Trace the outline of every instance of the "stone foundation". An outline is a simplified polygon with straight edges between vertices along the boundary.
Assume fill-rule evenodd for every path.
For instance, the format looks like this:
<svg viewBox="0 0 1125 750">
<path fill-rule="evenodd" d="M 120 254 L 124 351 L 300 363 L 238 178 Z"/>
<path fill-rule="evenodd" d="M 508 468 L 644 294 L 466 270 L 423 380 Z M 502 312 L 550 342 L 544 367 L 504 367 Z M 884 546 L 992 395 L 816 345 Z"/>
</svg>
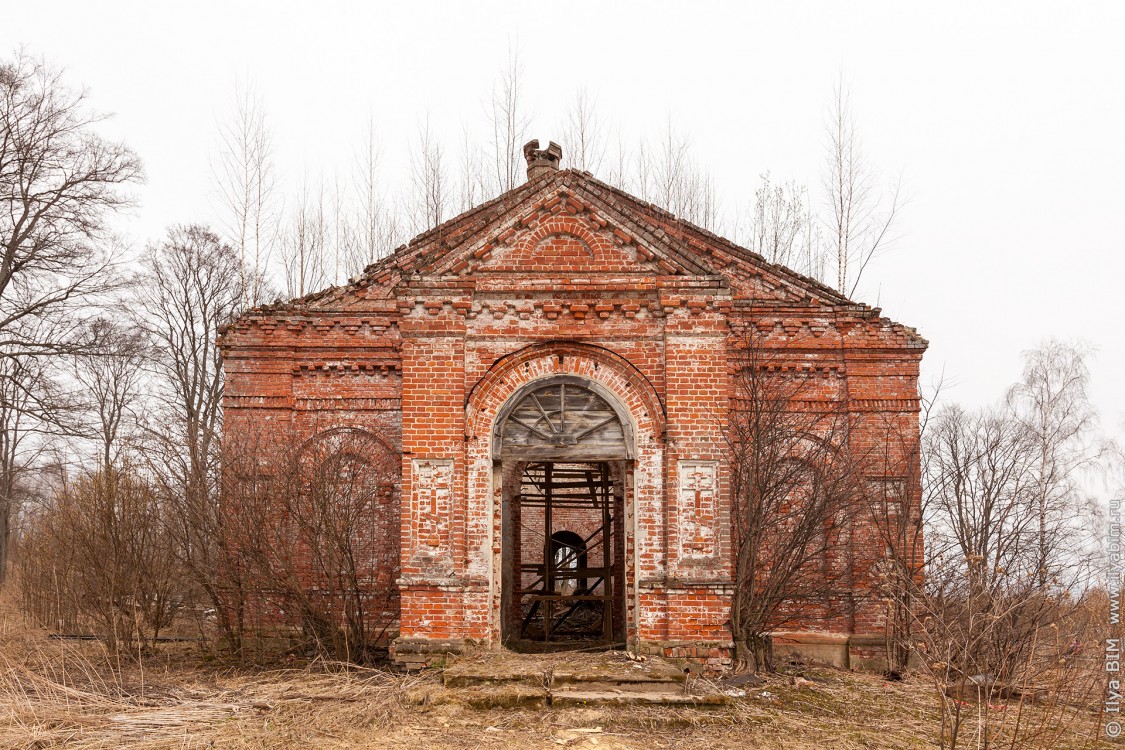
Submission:
<svg viewBox="0 0 1125 750">
<path fill-rule="evenodd" d="M 391 662 L 396 668 L 408 671 L 415 671 L 430 667 L 443 665 L 449 656 L 466 653 L 480 647 L 479 643 L 466 639 L 444 639 L 410 638 L 398 637 L 392 643 L 388 651 Z"/>
<path fill-rule="evenodd" d="M 806 661 L 824 664 L 843 669 L 855 669 L 874 672 L 883 672 L 887 669 L 885 636 L 879 635 L 867 635 L 806 632 L 777 633 L 773 637 L 773 653 L 775 662 L 780 663 L 790 656 Z"/>
</svg>

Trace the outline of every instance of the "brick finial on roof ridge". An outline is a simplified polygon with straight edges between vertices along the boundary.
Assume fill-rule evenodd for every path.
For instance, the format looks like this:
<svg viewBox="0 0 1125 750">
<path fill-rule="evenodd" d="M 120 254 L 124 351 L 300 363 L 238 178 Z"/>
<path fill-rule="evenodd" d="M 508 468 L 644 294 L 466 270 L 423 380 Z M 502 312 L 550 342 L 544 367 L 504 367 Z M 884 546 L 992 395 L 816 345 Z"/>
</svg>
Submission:
<svg viewBox="0 0 1125 750">
<path fill-rule="evenodd" d="M 562 149 L 560 145 L 552 141 L 545 149 L 541 148 L 539 139 L 533 139 L 524 145 L 523 151 L 527 164 L 527 176 L 529 181 L 545 174 L 558 171 L 562 155 Z"/>
</svg>

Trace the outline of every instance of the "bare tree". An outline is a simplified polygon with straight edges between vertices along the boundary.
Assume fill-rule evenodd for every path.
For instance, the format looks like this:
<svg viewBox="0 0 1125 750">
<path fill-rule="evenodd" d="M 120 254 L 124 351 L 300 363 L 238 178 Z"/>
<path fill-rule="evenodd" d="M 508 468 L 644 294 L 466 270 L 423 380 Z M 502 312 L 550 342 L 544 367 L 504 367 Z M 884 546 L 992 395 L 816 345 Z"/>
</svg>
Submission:
<svg viewBox="0 0 1125 750">
<path fill-rule="evenodd" d="M 622 134 L 617 132 L 614 142 L 612 151 L 607 157 L 607 171 L 606 178 L 609 183 L 623 190 L 630 191 L 635 190 L 634 185 L 635 178 L 632 159 Z"/>
<path fill-rule="evenodd" d="M 1080 473 L 1097 459 L 1093 433 L 1096 423 L 1096 413 L 1089 400 L 1089 375 L 1085 362 L 1087 350 L 1080 346 L 1051 340 L 1024 354 L 1023 378 L 1008 391 L 1008 407 L 1032 438 L 1035 454 L 1029 468 L 1034 481 L 1033 494 L 1036 517 L 1037 575 L 1040 587 L 1046 589 L 1052 582 L 1052 568 L 1057 565 L 1056 557 L 1068 555 L 1074 563 L 1084 541 L 1080 536 L 1081 526 L 1073 521 L 1084 516 L 1085 505 Z"/>
<path fill-rule="evenodd" d="M 289 297 L 303 297 L 306 293 L 319 289 L 327 281 L 326 268 L 326 259 L 329 234 L 324 207 L 323 186 L 310 187 L 307 174 L 298 191 L 297 201 L 287 227 L 281 234 L 280 248 L 286 283 L 286 290 Z"/>
<path fill-rule="evenodd" d="M 521 149 L 526 140 L 527 129 L 530 119 L 525 110 L 522 92 L 522 79 L 523 71 L 518 50 L 509 48 L 506 64 L 494 86 L 488 111 L 492 140 L 494 172 L 496 191 L 502 193 L 513 189 L 523 182 L 523 161 Z"/>
<path fill-rule="evenodd" d="M 236 85 L 232 109 L 226 122 L 220 124 L 219 132 L 220 140 L 218 155 L 211 165 L 216 193 L 225 214 L 225 227 L 228 237 L 238 252 L 241 266 L 248 271 L 242 280 L 244 303 L 253 307 L 263 301 L 263 289 L 249 283 L 262 278 L 268 266 L 275 235 L 274 226 L 277 216 L 272 134 L 268 126 L 264 103 L 252 86 L 240 83 Z"/>
<path fill-rule="evenodd" d="M 468 128 L 463 126 L 462 137 L 461 154 L 458 178 L 459 183 L 457 192 L 458 208 L 461 212 L 467 211 L 482 202 L 488 191 L 484 161 L 481 151 Z"/>
<path fill-rule="evenodd" d="M 374 118 L 369 116 L 363 139 L 354 160 L 353 169 L 354 176 L 353 180 L 358 199 L 357 224 L 357 254 L 348 262 L 348 276 L 354 275 L 381 256 L 379 237 L 382 218 L 383 197 L 381 189 L 379 162 L 380 156 Z"/>
<path fill-rule="evenodd" d="M 85 92 L 68 89 L 59 70 L 20 53 L 11 61 L 0 63 L 0 195 L 3 201 L 0 212 L 0 356 L 16 357 L 78 352 L 94 343 L 79 311 L 92 297 L 115 289 L 115 279 L 107 273 L 110 267 L 108 216 L 130 205 L 130 199 L 122 188 L 141 179 L 139 159 L 124 145 L 100 138 L 93 130 L 105 117 L 88 110 Z"/>
<path fill-rule="evenodd" d="M 939 378 L 930 394 L 920 393 L 920 414 L 886 414 L 869 417 L 866 429 L 881 436 L 869 460 L 870 472 L 868 478 L 869 522 L 883 556 L 875 561 L 871 572 L 877 593 L 887 608 L 885 621 L 887 670 L 890 676 L 901 678 L 910 668 L 917 644 L 913 636 L 918 609 L 916 599 L 921 595 L 925 564 L 925 543 L 923 513 L 922 446 L 943 384 Z"/>
<path fill-rule="evenodd" d="M 351 194 L 338 178 L 334 178 L 330 191 L 326 191 L 323 177 L 313 187 L 307 173 L 299 185 L 296 202 L 278 236 L 278 240 L 287 293 L 290 298 L 302 297 L 329 284 L 341 284 L 344 279 L 361 271 L 383 248 L 387 240 L 381 199 L 372 192 L 378 189 L 375 183 L 364 189 L 361 175 L 359 211 L 355 209 Z"/>
<path fill-rule="evenodd" d="M 53 627 L 92 628 L 113 652 L 149 638 L 155 639 L 170 622 L 180 602 L 180 576 L 156 491 L 127 464 L 120 467 L 101 468 L 61 487 L 55 497 L 30 522 L 20 563 L 24 606 L 34 616 Z"/>
<path fill-rule="evenodd" d="M 635 160 L 636 168 L 635 182 L 641 197 L 663 207 L 679 217 L 710 230 L 719 231 L 719 207 L 713 177 L 693 162 L 689 139 L 678 131 L 669 117 L 660 141 L 655 147 L 642 143 Z"/>
<path fill-rule="evenodd" d="M 345 267 L 346 274 L 350 277 L 357 275 L 368 265 L 389 254 L 400 243 L 401 220 L 394 202 L 387 197 L 381 175 L 380 153 L 373 119 L 369 119 L 360 148 L 354 160 L 353 173 L 353 185 L 357 199 L 357 209 L 352 223 L 355 236 Z"/>
<path fill-rule="evenodd" d="M 351 260 L 356 254 L 359 241 L 359 227 L 354 221 L 349 192 L 342 186 L 340 176 L 334 178 L 331 199 L 331 223 L 330 232 L 331 244 L 329 256 L 330 264 L 325 270 L 325 275 L 329 277 L 331 284 L 338 285 L 346 279 Z"/>
<path fill-rule="evenodd" d="M 240 647 L 243 594 L 237 555 L 227 534 L 220 499 L 220 455 L 223 378 L 220 354 L 215 344 L 220 329 L 235 319 L 241 310 L 244 278 L 256 287 L 261 285 L 242 265 L 236 251 L 208 229 L 198 226 L 173 227 L 164 241 L 149 248 L 144 260 L 144 272 L 138 288 L 138 325 L 145 329 L 156 348 L 152 364 L 159 406 L 149 422 L 150 456 L 182 561 L 215 608 L 220 625 L 236 649 Z"/>
<path fill-rule="evenodd" d="M 420 233 L 438 225 L 444 220 L 450 199 L 443 149 L 432 135 L 428 116 L 418 133 L 418 144 L 411 161 L 412 187 L 411 217 L 414 233 Z"/>
<path fill-rule="evenodd" d="M 896 218 L 900 207 L 900 188 L 896 185 L 886 199 L 878 192 L 875 174 L 863 151 L 852 113 L 849 92 L 841 76 L 834 89 L 830 119 L 827 129 L 828 145 L 824 184 L 828 213 L 826 220 L 829 248 L 836 266 L 836 289 L 847 297 L 853 295 L 870 261 L 892 243 Z"/>
<path fill-rule="evenodd" d="M 28 467 L 20 457 L 28 447 L 30 430 L 51 415 L 40 388 L 47 385 L 46 358 L 89 351 L 98 345 L 97 329 L 84 324 L 92 301 L 118 287 L 118 275 L 114 273 L 108 217 L 131 204 L 124 187 L 141 179 L 140 162 L 126 146 L 100 138 L 94 128 L 105 118 L 89 109 L 85 91 L 68 88 L 60 71 L 19 51 L 11 61 L 0 62 L 0 279 L 0 411 L 0 582 L 4 577 L 20 476 Z"/>
<path fill-rule="evenodd" d="M 938 414 L 925 442 L 925 505 L 928 538 L 926 576 L 913 600 L 915 620 L 914 637 L 920 645 L 918 662 L 929 672 L 942 699 L 942 747 L 956 748 L 966 722 L 976 723 L 976 736 L 992 747 L 996 723 L 963 710 L 965 697 L 981 700 L 1015 694 L 1030 685 L 1049 686 L 1052 697 L 1081 686 L 1077 698 L 1085 699 L 1092 684 L 1081 684 L 1064 668 L 1067 643 L 1060 643 L 1059 628 L 1073 616 L 1087 573 L 1074 565 L 1064 545 L 1049 550 L 1045 560 L 1039 542 L 1039 479 L 1035 470 L 1041 453 L 1034 432 L 1008 411 L 995 408 L 972 412 L 950 405 Z M 1046 745 L 1019 743 L 1022 730 L 1017 723 L 1010 747 Z M 1051 586 L 1041 586 L 1045 567 Z M 1048 527 L 1047 539 L 1062 538 Z M 1065 519 L 1051 517 L 1051 524 L 1067 523 Z"/>
<path fill-rule="evenodd" d="M 949 405 L 938 416 L 934 433 L 927 443 L 927 484 L 930 537 L 930 559 L 934 562 L 948 560 L 964 572 L 974 589 L 989 589 L 1009 579 L 1034 576 L 1036 562 L 1029 557 L 1028 536 L 1036 521 L 1032 500 L 1033 480 L 1026 470 L 1033 455 L 1034 446 L 1026 430 L 1001 410 L 989 410 L 974 414 Z"/>
<path fill-rule="evenodd" d="M 813 212 L 806 187 L 796 182 L 773 183 L 768 172 L 761 176 L 749 218 L 747 235 L 744 241 L 747 246 L 771 262 L 781 264 L 817 280 L 823 279 L 825 263 L 824 249 L 818 224 Z"/>
<path fill-rule="evenodd" d="M 120 465 L 131 442 L 136 436 L 136 425 L 145 389 L 145 365 L 148 354 L 146 341 L 139 331 L 106 318 L 99 318 L 91 323 L 102 330 L 96 335 L 103 343 L 99 350 L 76 359 L 74 373 L 83 393 L 89 424 L 82 429 L 98 446 L 98 464 L 104 472 Z"/>
<path fill-rule="evenodd" d="M 43 430 L 58 414 L 53 385 L 41 358 L 34 357 L 0 358 L 0 583 L 5 582 L 9 561 L 9 554 L 15 523 L 29 494 L 28 487 L 42 443 L 39 439 Z"/>
<path fill-rule="evenodd" d="M 336 428 L 322 432 L 305 442 L 265 441 L 258 436 L 242 435 L 245 441 L 229 440 L 224 452 L 226 463 L 225 482 L 231 526 L 238 529 L 240 551 L 253 570 L 253 596 L 270 611 L 281 613 L 287 623 L 298 627 L 315 650 L 334 659 L 369 662 L 398 614 L 395 581 L 398 570 L 398 456 L 374 434 L 355 428 Z"/>
<path fill-rule="evenodd" d="M 597 173 L 601 168 L 606 151 L 606 140 L 604 136 L 604 128 L 599 116 L 595 100 L 591 97 L 586 88 L 578 89 L 567 113 L 563 136 L 567 155 L 570 165 L 581 170 Z"/>
<path fill-rule="evenodd" d="M 752 339 L 735 380 L 735 397 L 727 428 L 732 477 L 731 495 L 734 536 L 734 589 L 730 623 L 738 663 L 752 671 L 770 667 L 771 633 L 793 621 L 815 619 L 837 603 L 844 603 L 854 588 L 855 574 L 847 543 L 863 492 L 863 473 L 849 443 L 849 426 L 846 415 L 833 402 L 811 408 L 813 384 L 799 374 L 787 373 Z"/>
</svg>

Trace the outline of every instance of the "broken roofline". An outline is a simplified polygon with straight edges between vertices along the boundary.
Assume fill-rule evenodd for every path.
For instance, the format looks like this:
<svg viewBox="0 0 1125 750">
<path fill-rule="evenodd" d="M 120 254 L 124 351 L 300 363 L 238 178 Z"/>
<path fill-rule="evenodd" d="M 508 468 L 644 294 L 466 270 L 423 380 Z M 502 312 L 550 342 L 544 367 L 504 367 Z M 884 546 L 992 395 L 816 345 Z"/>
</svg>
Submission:
<svg viewBox="0 0 1125 750">
<path fill-rule="evenodd" d="M 654 204 L 643 200 L 599 180 L 588 172 L 570 169 L 544 173 L 523 184 L 419 234 L 384 257 L 367 266 L 362 273 L 347 283 L 317 291 L 284 303 L 261 306 L 247 312 L 274 310 L 290 306 L 301 306 L 325 297 L 336 291 L 366 286 L 381 273 L 396 269 L 407 273 L 421 264 L 411 264 L 415 260 L 436 260 L 434 250 L 452 251 L 459 248 L 459 244 L 441 246 L 444 239 L 472 236 L 471 225 L 482 232 L 498 219 L 518 224 L 526 210 L 511 218 L 511 211 L 541 191 L 547 192 L 553 187 L 570 188 L 596 206 L 614 214 L 625 223 L 637 224 L 617 207 L 623 201 L 625 209 L 636 209 L 661 223 L 642 224 L 638 235 L 658 246 L 670 247 L 671 243 L 692 237 L 701 244 L 713 245 L 789 281 L 795 287 L 806 287 L 829 303 L 851 305 L 857 304 L 826 285 L 780 264 L 772 263 L 759 254 L 677 216 Z M 684 266 L 696 266 L 698 275 L 721 275 L 721 270 L 708 268 L 692 253 L 676 249 Z"/>
<path fill-rule="evenodd" d="M 902 329 L 915 344 L 927 344 L 914 328 L 880 317 L 880 309 L 856 302 L 819 281 L 767 260 L 757 253 L 679 217 L 658 206 L 598 180 L 587 171 L 571 170 L 545 170 L 521 185 L 415 236 L 385 257 L 367 266 L 362 273 L 345 284 L 331 287 L 285 302 L 277 302 L 246 311 L 240 318 L 288 312 L 299 314 L 313 311 L 309 305 L 390 280 L 395 273 L 424 277 L 423 270 L 498 234 L 511 226 L 518 228 L 537 202 L 534 197 L 554 192 L 565 197 L 571 195 L 619 225 L 677 268 L 670 276 L 724 276 L 732 262 L 753 273 L 766 273 L 811 303 L 818 303 L 864 317 L 878 317 L 883 324 Z M 728 256 L 728 262 L 718 269 L 707 264 L 715 250 Z"/>
<path fill-rule="evenodd" d="M 541 191 L 547 192 L 553 185 L 573 189 L 580 197 L 611 214 L 622 223 L 638 225 L 628 215 L 647 214 L 653 220 L 640 225 L 637 236 L 657 246 L 672 250 L 685 265 L 695 266 L 697 275 L 721 275 L 721 269 L 709 268 L 698 255 L 685 248 L 675 248 L 672 243 L 684 241 L 693 236 L 700 244 L 716 246 L 737 258 L 747 261 L 789 281 L 795 287 L 807 287 L 834 304 L 854 304 L 844 296 L 816 280 L 798 273 L 784 266 L 770 262 L 760 255 L 671 213 L 655 204 L 645 201 L 599 180 L 588 172 L 576 170 L 562 170 L 543 175 L 488 202 L 419 235 L 387 257 L 369 266 L 357 280 L 368 278 L 392 267 L 403 269 L 404 263 L 419 256 L 426 246 L 441 240 L 463 225 L 499 206 L 507 206 L 509 211 Z M 518 223 L 525 211 L 513 220 Z M 487 221 L 480 226 L 483 231 L 487 226 Z M 507 212 L 499 211 L 497 218 Z"/>
</svg>

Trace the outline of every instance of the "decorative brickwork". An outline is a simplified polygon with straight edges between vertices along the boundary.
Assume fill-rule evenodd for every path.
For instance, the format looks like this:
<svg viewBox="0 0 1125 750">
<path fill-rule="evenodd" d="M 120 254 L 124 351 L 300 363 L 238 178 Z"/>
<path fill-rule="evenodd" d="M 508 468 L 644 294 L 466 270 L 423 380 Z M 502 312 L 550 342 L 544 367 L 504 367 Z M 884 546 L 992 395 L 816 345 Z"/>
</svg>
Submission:
<svg viewBox="0 0 1125 750">
<path fill-rule="evenodd" d="M 520 619 L 511 594 L 536 576 L 519 573 L 519 546 L 542 512 L 511 513 L 522 471 L 519 450 L 499 447 L 512 402 L 544 383 L 573 383 L 572 393 L 597 394 L 537 412 L 525 404 L 518 434 L 538 452 L 526 460 L 608 462 L 617 551 L 586 555 L 588 567 L 612 567 L 624 585 L 612 595 L 625 637 L 640 648 L 721 661 L 727 646 L 732 557 L 725 417 L 735 405 L 733 379 L 745 364 L 747 341 L 770 351 L 769 366 L 785 376 L 811 380 L 800 408 L 823 409 L 843 403 L 857 418 L 856 443 L 909 460 L 918 417 L 917 375 L 925 343 L 915 332 L 820 285 L 597 181 L 586 172 L 558 171 L 546 151 L 529 182 L 416 238 L 347 285 L 246 314 L 224 332 L 227 431 L 232 435 L 284 434 L 300 441 L 343 426 L 374 433 L 401 455 L 400 572 L 399 658 L 477 643 L 498 646 L 506 636 L 503 623 Z M 825 604 L 826 615 L 808 630 L 866 637 L 882 634 L 882 608 L 873 600 Z M 580 429 L 560 429 L 570 410 L 586 409 L 613 421 L 618 454 L 599 456 Z M 859 569 L 866 570 L 883 553 L 874 529 L 856 529 L 852 546 Z M 574 521 L 571 533 L 596 536 L 593 521 Z M 857 590 L 869 584 L 857 573 Z"/>
<path fill-rule="evenodd" d="M 679 500 L 677 504 L 680 553 L 683 558 L 705 560 L 716 557 L 718 550 L 714 541 L 722 535 L 718 523 L 718 461 L 680 461 L 678 471 Z"/>
</svg>

